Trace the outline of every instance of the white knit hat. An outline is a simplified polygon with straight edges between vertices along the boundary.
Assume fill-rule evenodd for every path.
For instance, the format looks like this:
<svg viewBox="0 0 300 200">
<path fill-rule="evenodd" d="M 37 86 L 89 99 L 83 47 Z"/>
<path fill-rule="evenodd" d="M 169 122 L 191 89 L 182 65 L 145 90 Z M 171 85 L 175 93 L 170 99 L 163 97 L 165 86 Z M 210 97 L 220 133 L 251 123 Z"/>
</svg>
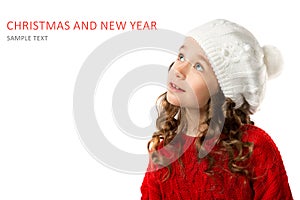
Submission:
<svg viewBox="0 0 300 200">
<path fill-rule="evenodd" d="M 218 19 L 200 26 L 186 34 L 195 39 L 204 51 L 216 75 L 221 89 L 226 97 L 231 98 L 236 104 L 236 108 L 239 108 L 244 102 L 244 98 L 250 105 L 250 110 L 252 113 L 256 112 L 264 97 L 266 84 L 266 80 L 276 76 L 281 72 L 282 66 L 282 58 L 279 50 L 272 46 L 267 46 L 261 47 L 253 35 L 247 30 L 239 25 L 223 19 Z"/>
</svg>

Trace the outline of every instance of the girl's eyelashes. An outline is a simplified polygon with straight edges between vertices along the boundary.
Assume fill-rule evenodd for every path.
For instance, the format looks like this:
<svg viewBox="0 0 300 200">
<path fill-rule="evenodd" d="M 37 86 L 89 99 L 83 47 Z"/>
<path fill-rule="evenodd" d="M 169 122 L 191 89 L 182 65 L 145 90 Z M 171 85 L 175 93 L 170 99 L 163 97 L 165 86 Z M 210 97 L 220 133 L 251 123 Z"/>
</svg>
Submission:
<svg viewBox="0 0 300 200">
<path fill-rule="evenodd" d="M 186 61 L 185 60 L 184 55 L 183 54 L 179 54 L 178 56 L 178 60 L 182 62 Z"/>
<path fill-rule="evenodd" d="M 198 63 L 196 63 L 194 67 L 197 71 L 202 71 L 200 72 L 204 71 L 204 69 L 202 65 Z"/>
</svg>

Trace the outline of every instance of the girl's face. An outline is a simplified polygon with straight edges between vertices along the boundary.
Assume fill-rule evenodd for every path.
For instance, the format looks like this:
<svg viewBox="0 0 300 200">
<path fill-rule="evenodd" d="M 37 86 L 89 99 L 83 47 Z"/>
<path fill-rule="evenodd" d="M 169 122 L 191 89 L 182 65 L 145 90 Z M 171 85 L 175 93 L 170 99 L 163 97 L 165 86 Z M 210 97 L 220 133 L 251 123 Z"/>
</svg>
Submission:
<svg viewBox="0 0 300 200">
<path fill-rule="evenodd" d="M 187 37 L 182 45 L 179 50 L 178 58 L 177 59 L 171 68 L 168 75 L 168 85 L 167 98 L 168 102 L 174 105 L 182 107 L 191 108 L 204 108 L 211 96 L 217 93 L 219 89 L 218 82 L 209 62 L 202 49 L 196 41 L 192 37 Z"/>
</svg>

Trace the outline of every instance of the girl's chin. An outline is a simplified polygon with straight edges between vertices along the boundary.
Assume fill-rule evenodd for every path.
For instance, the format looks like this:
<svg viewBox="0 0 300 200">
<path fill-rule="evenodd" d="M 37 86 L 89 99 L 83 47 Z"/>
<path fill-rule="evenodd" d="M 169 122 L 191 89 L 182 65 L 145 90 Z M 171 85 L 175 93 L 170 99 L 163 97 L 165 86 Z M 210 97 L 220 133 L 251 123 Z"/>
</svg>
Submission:
<svg viewBox="0 0 300 200">
<path fill-rule="evenodd" d="M 169 103 L 175 106 L 180 106 L 180 104 L 178 98 L 169 92 L 167 92 L 166 98 Z"/>
<path fill-rule="evenodd" d="M 180 102 L 178 97 L 171 92 L 168 91 L 166 95 L 166 98 L 169 103 L 174 106 L 189 108 L 194 109 L 199 109 L 203 108 L 207 106 L 208 100 L 207 100 L 206 104 L 202 105 L 203 104 L 199 105 L 198 102 L 185 102 L 187 101 L 182 102 L 182 105 Z"/>
</svg>

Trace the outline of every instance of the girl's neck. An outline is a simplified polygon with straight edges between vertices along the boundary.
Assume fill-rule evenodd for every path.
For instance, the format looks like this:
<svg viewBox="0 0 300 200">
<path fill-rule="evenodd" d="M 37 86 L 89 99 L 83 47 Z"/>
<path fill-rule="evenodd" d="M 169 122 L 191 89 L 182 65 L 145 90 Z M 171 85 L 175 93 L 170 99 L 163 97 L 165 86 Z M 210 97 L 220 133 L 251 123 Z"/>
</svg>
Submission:
<svg viewBox="0 0 300 200">
<path fill-rule="evenodd" d="M 185 130 L 185 134 L 192 136 L 199 136 L 199 130 L 201 130 L 201 126 L 200 125 L 206 120 L 207 116 L 207 108 L 198 110 L 200 109 L 190 108 L 184 108 L 184 112 L 182 114 L 185 116 L 181 117 L 185 119 L 182 122 L 181 127 L 185 127 L 183 129 Z"/>
</svg>

